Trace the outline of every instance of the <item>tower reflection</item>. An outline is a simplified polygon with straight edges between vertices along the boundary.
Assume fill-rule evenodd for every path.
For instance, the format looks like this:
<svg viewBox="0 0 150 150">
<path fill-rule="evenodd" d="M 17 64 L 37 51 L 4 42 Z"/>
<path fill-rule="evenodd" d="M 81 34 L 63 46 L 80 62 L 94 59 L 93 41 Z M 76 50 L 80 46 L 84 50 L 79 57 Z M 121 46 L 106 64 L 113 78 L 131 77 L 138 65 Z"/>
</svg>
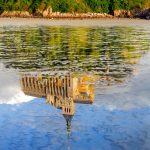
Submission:
<svg viewBox="0 0 150 150">
<path fill-rule="evenodd" d="M 94 100 L 94 89 L 93 84 L 89 83 L 90 77 L 86 76 L 87 75 L 79 76 L 74 76 L 70 74 L 62 75 L 58 75 L 40 74 L 21 74 L 21 80 L 20 78 L 22 91 L 27 95 L 33 96 L 36 97 L 41 97 L 45 98 L 47 103 L 57 108 L 62 110 L 62 113 L 66 121 L 68 134 L 70 134 L 71 126 L 71 121 L 75 113 L 75 103 L 92 104 Z"/>
</svg>

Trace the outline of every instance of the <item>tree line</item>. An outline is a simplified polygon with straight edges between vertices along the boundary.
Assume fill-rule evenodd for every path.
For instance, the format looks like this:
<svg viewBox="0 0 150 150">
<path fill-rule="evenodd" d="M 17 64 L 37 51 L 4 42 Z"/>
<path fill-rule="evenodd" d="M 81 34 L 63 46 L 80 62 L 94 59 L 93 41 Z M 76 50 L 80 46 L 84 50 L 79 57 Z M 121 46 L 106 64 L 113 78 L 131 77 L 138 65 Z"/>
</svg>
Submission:
<svg viewBox="0 0 150 150">
<path fill-rule="evenodd" d="M 50 7 L 52 8 L 53 12 L 80 12 L 78 13 L 87 12 L 106 13 L 111 13 L 115 10 L 131 10 L 136 8 L 141 9 L 145 7 L 145 5 L 149 3 L 149 0 L 0 0 L 0 12 L 7 11 L 15 11 L 13 10 L 20 11 L 27 11 L 31 13 L 34 13 L 38 11 L 42 11 Z"/>
</svg>

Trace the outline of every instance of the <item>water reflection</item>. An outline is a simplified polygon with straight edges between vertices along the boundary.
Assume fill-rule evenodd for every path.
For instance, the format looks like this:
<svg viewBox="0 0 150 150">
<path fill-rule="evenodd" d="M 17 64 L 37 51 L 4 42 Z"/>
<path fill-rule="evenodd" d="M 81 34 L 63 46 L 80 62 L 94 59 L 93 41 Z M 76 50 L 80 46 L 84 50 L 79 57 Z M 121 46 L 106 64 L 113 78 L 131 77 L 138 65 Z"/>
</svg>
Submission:
<svg viewBox="0 0 150 150">
<path fill-rule="evenodd" d="M 150 74 L 149 53 L 150 40 L 149 31 L 130 27 L 126 28 L 119 27 L 101 28 L 96 27 L 90 28 L 51 27 L 19 28 L 12 27 L 12 28 L 5 27 L 0 29 L 0 75 L 1 85 L 0 95 L 1 99 L 0 123 L 0 149 L 16 149 L 20 144 L 19 140 L 24 143 L 21 145 L 26 146 L 26 149 L 66 149 L 66 143 L 65 119 L 67 125 L 68 135 L 72 130 L 71 143 L 74 149 L 85 149 L 90 148 L 95 150 L 100 149 L 106 150 L 111 149 L 119 150 L 122 149 L 128 150 L 136 149 L 140 150 L 149 148 L 149 137 L 150 103 L 149 99 L 150 95 L 150 82 L 149 78 Z M 22 94 L 18 84 L 19 80 L 17 75 L 20 74 L 20 84 L 23 92 Z M 62 119 L 56 111 L 60 109 L 62 112 Z M 16 100 L 15 93 L 21 93 L 21 96 Z M 28 101 L 24 94 L 31 96 Z M 14 101 L 9 101 L 12 96 Z M 19 104 L 21 105 L 6 105 L 9 104 Z M 45 105 L 44 99 L 49 105 Z M 54 109 L 49 107 L 50 104 Z M 41 102 L 40 97 L 43 97 Z"/>
<path fill-rule="evenodd" d="M 0 58 L 5 64 L 6 68 L 13 68 L 22 70 L 35 71 L 39 70 L 64 71 L 79 72 L 77 73 L 86 72 L 90 72 L 94 74 L 102 75 L 106 73 L 109 67 L 109 75 L 117 78 L 131 74 L 132 74 L 132 65 L 138 63 L 139 59 L 142 55 L 148 51 L 149 47 L 149 34 L 145 31 L 141 29 L 137 30 L 133 28 L 122 28 L 118 27 L 102 28 L 80 28 L 46 27 L 39 28 L 19 28 L 21 29 L 15 28 L 1 28 L 0 33 Z"/>
<path fill-rule="evenodd" d="M 67 123 L 67 129 L 69 134 L 70 132 L 71 124 L 71 120 L 75 112 L 75 103 L 89 104 L 93 103 L 94 99 L 94 89 L 92 84 L 86 82 L 90 80 L 91 79 L 87 76 L 75 77 L 69 74 L 62 76 L 54 75 L 56 76 L 51 76 L 47 74 L 40 75 L 28 74 L 22 74 L 21 77 L 20 81 L 22 90 L 26 95 L 37 97 L 41 97 L 45 98 L 47 103 L 59 109 L 62 109 L 62 113 Z"/>
</svg>

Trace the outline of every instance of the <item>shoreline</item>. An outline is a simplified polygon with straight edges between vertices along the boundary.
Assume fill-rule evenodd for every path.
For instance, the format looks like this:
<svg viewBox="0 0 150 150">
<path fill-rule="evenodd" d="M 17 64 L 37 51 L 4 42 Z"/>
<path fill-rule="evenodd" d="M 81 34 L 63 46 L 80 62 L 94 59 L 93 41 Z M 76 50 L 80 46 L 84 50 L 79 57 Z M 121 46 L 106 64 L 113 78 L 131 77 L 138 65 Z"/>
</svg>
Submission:
<svg viewBox="0 0 150 150">
<path fill-rule="evenodd" d="M 119 18 L 129 18 L 133 19 L 137 18 L 141 19 L 150 20 L 150 8 L 148 9 L 143 10 L 145 11 L 141 11 L 137 13 L 129 11 L 123 10 L 115 10 L 113 14 L 103 13 L 94 13 L 90 12 L 86 13 L 76 13 L 78 12 L 70 13 L 52 12 L 50 14 L 48 10 L 46 10 L 42 12 L 32 13 L 27 12 L 29 11 L 5 11 L 0 14 L 0 18 L 4 18 L 8 17 L 9 18 L 13 17 L 22 18 L 38 18 L 55 19 L 103 19 L 103 18 L 105 19 L 110 18 L 108 19 Z"/>
<path fill-rule="evenodd" d="M 137 17 L 119 17 L 110 15 L 103 17 L 105 16 L 101 17 L 103 16 L 68 16 L 70 17 L 66 16 L 51 16 L 47 17 L 39 16 L 1 16 L 0 14 L 0 19 L 34 19 L 32 20 L 36 19 L 51 20 L 143 20 L 150 21 L 150 19 L 148 19 Z"/>
<path fill-rule="evenodd" d="M 14 11 L 10 12 L 12 11 L 8 12 L 7 11 L 3 12 L 1 15 L 0 13 L 0 17 L 12 17 L 27 18 L 40 18 L 55 19 L 92 19 L 107 18 L 114 18 L 115 16 L 109 14 L 103 13 L 66 13 L 54 12 L 49 14 L 47 13 L 31 14 L 29 12 L 25 11 Z"/>
<path fill-rule="evenodd" d="M 134 16 L 130 17 L 121 17 L 110 15 L 105 15 L 102 14 L 94 16 L 87 15 L 81 16 L 83 15 L 79 16 L 81 15 L 75 16 L 70 16 L 72 15 L 68 16 L 62 15 L 58 16 L 60 15 L 56 16 L 43 16 L 45 17 L 41 16 L 33 16 L 35 15 L 27 16 L 18 16 L 13 15 L 1 16 L 0 14 L 0 18 L 20 18 L 35 19 L 56 19 L 54 20 L 61 19 L 65 19 L 63 20 L 70 19 L 74 20 L 78 19 L 77 20 L 96 19 L 137 19 L 146 20 L 150 20 L 150 19 L 148 19 L 137 17 L 132 17 Z"/>
<path fill-rule="evenodd" d="M 28 11 L 5 11 L 1 13 L 0 14 L 0 18 L 4 18 L 8 17 L 9 18 L 13 17 L 22 18 L 38 18 L 55 19 L 94 19 L 113 18 L 136 18 L 150 20 L 150 8 L 147 9 L 135 12 L 134 11 L 120 10 L 115 10 L 112 14 L 104 13 L 93 13 L 95 12 L 79 13 L 76 12 L 72 13 L 52 12 L 49 11 L 49 9 L 47 10 L 37 12 L 33 13 L 29 13 Z"/>
</svg>

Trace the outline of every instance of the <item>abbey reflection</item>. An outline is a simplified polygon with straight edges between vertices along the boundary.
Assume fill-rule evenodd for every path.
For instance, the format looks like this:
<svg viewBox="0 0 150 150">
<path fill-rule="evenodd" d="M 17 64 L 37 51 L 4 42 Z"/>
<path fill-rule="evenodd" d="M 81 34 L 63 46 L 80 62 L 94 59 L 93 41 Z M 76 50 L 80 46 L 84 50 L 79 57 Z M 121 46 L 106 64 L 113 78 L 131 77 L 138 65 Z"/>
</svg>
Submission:
<svg viewBox="0 0 150 150">
<path fill-rule="evenodd" d="M 46 102 L 59 109 L 62 109 L 62 113 L 65 118 L 67 123 L 67 128 L 70 132 L 71 120 L 75 112 L 75 103 L 84 103 L 88 104 L 93 103 L 94 99 L 94 90 L 93 85 L 85 82 L 89 79 L 88 78 L 87 76 L 74 77 L 69 74 L 62 76 L 38 75 L 26 74 L 22 74 L 21 77 L 21 87 L 23 91 L 26 95 L 28 95 L 36 97 L 42 97 L 46 98 Z"/>
</svg>

